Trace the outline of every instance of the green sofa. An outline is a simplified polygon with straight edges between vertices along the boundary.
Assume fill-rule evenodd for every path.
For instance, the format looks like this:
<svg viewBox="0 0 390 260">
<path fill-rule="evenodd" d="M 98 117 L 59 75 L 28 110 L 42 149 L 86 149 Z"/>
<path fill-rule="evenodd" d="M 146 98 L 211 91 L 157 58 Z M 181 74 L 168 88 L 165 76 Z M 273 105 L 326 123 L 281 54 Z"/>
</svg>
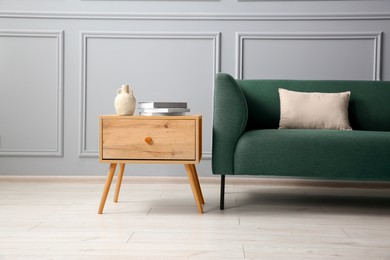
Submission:
<svg viewBox="0 0 390 260">
<path fill-rule="evenodd" d="M 220 73 L 216 75 L 214 94 L 212 151 L 212 174 L 221 175 L 221 203 L 220 208 L 224 209 L 225 175 L 280 176 L 340 180 L 369 181 L 390 181 L 390 82 L 382 81 L 352 81 L 279 80 L 237 80 L 226 74 Z M 279 129 L 280 109 L 279 88 L 302 92 L 340 92 L 347 91 L 351 92 L 348 111 L 349 119 L 353 131 L 335 130 L 301 129 Z"/>
</svg>

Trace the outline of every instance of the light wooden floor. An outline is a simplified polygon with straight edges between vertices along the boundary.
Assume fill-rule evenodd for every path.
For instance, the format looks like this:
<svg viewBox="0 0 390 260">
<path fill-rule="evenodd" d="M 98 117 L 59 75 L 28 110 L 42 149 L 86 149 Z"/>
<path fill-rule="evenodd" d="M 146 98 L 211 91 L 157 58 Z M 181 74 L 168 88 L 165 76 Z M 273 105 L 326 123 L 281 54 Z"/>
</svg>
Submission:
<svg viewBox="0 0 390 260">
<path fill-rule="evenodd" d="M 254 185 L 247 181 L 243 184 L 226 182 L 226 211 L 219 211 L 219 179 L 200 179 L 206 204 L 203 215 L 198 214 L 189 185 L 182 178 L 133 178 L 125 176 L 118 204 L 112 203 L 113 187 L 110 192 L 103 215 L 98 215 L 97 210 L 105 179 L 52 178 L 47 181 L 41 178 L 0 178 L 0 259 L 110 259 L 286 259 L 290 260 L 299 259 L 390 259 L 390 189 L 326 188 L 290 185 L 285 186 L 258 184 Z"/>
</svg>

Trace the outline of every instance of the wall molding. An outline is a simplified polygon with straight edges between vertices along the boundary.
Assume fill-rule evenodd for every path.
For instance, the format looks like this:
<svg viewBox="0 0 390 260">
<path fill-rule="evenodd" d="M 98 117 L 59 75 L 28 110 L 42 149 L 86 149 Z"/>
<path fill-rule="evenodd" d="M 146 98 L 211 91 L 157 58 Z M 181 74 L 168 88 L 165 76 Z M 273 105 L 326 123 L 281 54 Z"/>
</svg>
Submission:
<svg viewBox="0 0 390 260">
<path fill-rule="evenodd" d="M 328 20 L 390 20 L 390 13 L 314 13 L 275 13 L 271 14 L 259 13 L 244 13 L 240 14 L 234 13 L 190 13 L 186 12 L 180 13 L 125 13 L 109 12 L 105 13 L 99 12 L 45 12 L 23 11 L 0 11 L 0 18 L 43 19 L 68 19 L 91 20 L 184 20 L 182 21 L 190 20 L 227 21 L 305 21 Z"/>
<path fill-rule="evenodd" d="M 347 39 L 354 40 L 370 39 L 373 40 L 374 47 L 374 51 L 373 55 L 374 59 L 373 65 L 372 80 L 381 80 L 382 39 L 383 32 L 352 33 L 308 33 L 304 34 L 300 33 L 276 34 L 248 33 L 240 32 L 236 34 L 236 78 L 243 79 L 243 66 L 244 62 L 243 58 L 244 50 L 244 41 L 248 39 L 256 39 L 263 40 L 267 39 L 278 40 L 302 40 L 306 39 L 321 40 L 343 40 Z"/>
<path fill-rule="evenodd" d="M 64 79 L 64 31 L 51 31 L 41 30 L 37 31 L 31 30 L 0 30 L 0 37 L 20 37 L 43 38 L 52 38 L 56 39 L 57 43 L 57 90 L 57 100 L 56 111 L 57 109 L 56 147 L 55 149 L 0 149 L 0 156 L 27 156 L 32 157 L 36 156 L 49 157 L 63 157 L 64 124 L 64 95 L 63 91 Z"/>
<path fill-rule="evenodd" d="M 81 87 L 80 100 L 80 146 L 79 157 L 98 157 L 98 150 L 91 150 L 87 149 L 86 137 L 87 137 L 86 125 L 87 109 L 86 103 L 87 93 L 87 59 L 88 39 L 98 38 L 121 39 L 155 39 L 162 40 L 160 39 L 181 40 L 190 39 L 197 40 L 201 39 L 206 40 L 211 40 L 213 44 L 213 76 L 220 71 L 220 62 L 221 58 L 220 47 L 221 32 L 213 33 L 208 32 L 200 33 L 181 33 L 177 32 L 173 33 L 168 32 L 144 33 L 120 32 L 81 32 L 81 55 L 80 62 L 81 74 L 80 83 Z M 204 159 L 211 158 L 211 152 L 203 152 Z"/>
</svg>

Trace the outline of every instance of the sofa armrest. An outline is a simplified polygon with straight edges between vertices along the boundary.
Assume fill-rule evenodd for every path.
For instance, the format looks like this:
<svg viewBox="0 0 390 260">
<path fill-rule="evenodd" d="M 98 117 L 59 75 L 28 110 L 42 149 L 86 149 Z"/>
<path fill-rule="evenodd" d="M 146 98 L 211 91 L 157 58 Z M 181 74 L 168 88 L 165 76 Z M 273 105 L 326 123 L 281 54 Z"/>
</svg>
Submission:
<svg viewBox="0 0 390 260">
<path fill-rule="evenodd" d="M 214 90 L 213 130 L 212 147 L 212 168 L 213 174 L 234 174 L 233 160 L 235 147 L 238 140 L 244 131 L 246 127 L 248 116 L 248 109 L 246 100 L 244 94 L 237 84 L 234 78 L 227 74 L 220 73 L 216 75 Z"/>
</svg>

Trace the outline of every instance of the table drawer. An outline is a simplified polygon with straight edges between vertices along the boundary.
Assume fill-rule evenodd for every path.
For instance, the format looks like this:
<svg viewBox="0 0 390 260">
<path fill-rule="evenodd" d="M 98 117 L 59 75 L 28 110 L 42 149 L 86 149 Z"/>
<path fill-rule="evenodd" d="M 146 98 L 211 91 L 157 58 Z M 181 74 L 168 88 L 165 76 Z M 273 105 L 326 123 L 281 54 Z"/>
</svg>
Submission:
<svg viewBox="0 0 390 260">
<path fill-rule="evenodd" d="M 113 118 L 102 118 L 101 127 L 101 149 L 100 151 L 102 160 L 122 159 L 125 160 L 196 160 L 196 133 L 197 129 L 196 120 L 158 119 L 134 119 L 130 117 L 124 118 Z"/>
</svg>

